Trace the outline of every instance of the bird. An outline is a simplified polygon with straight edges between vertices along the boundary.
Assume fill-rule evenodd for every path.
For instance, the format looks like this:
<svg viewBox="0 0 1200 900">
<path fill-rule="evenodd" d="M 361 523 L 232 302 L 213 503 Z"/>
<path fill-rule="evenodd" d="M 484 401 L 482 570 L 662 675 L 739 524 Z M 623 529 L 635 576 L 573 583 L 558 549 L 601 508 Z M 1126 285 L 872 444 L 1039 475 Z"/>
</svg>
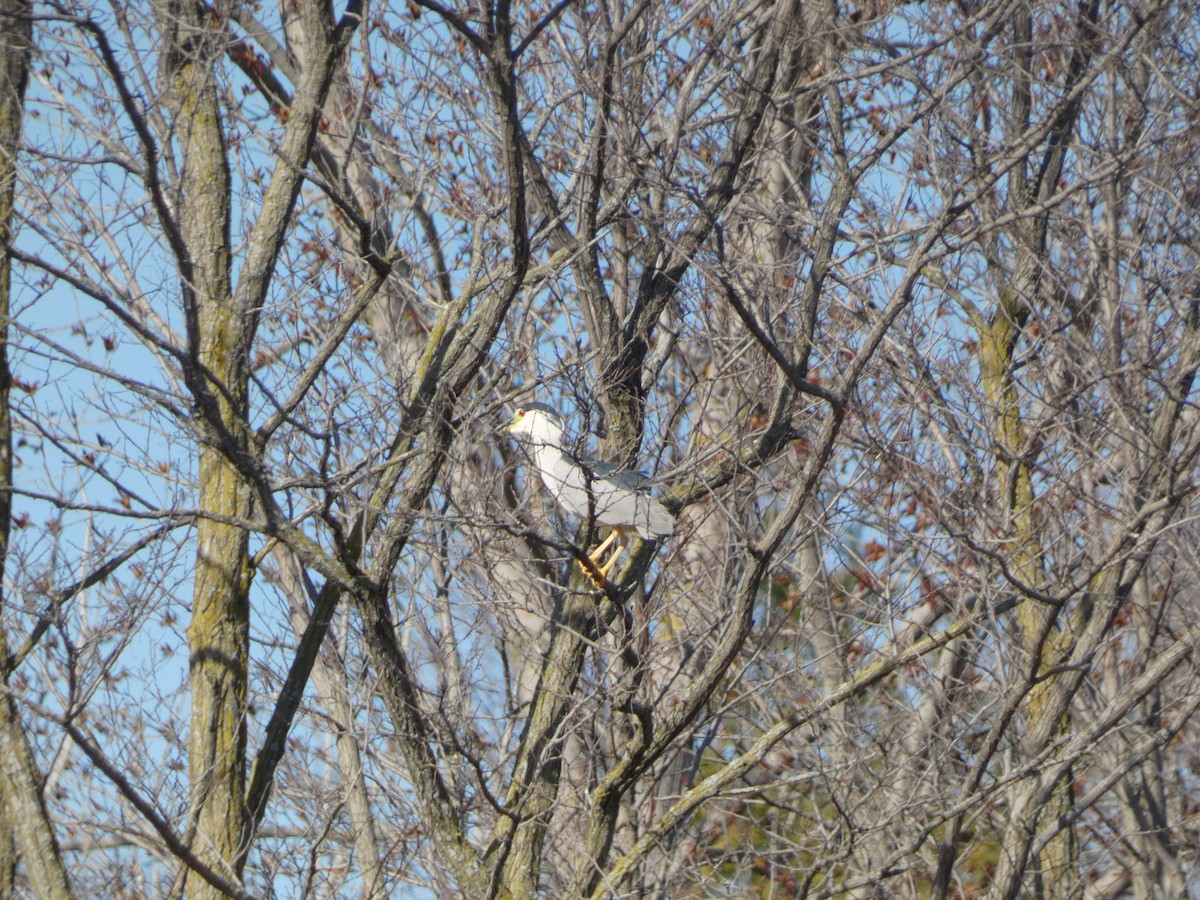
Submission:
<svg viewBox="0 0 1200 900">
<path fill-rule="evenodd" d="M 649 494 L 647 479 L 639 472 L 619 469 L 609 464 L 577 456 L 566 446 L 564 420 L 552 406 L 535 402 L 517 409 L 511 422 L 500 431 L 522 440 L 529 451 L 546 487 L 564 509 L 586 521 L 591 520 L 610 529 L 610 535 L 587 557 L 599 578 L 591 571 L 586 572 L 597 587 L 603 587 L 609 574 L 626 547 L 630 533 L 635 531 L 645 541 L 667 538 L 674 530 L 674 520 L 670 512 Z M 616 547 L 608 561 L 601 563 L 604 553 L 615 543 Z"/>
</svg>

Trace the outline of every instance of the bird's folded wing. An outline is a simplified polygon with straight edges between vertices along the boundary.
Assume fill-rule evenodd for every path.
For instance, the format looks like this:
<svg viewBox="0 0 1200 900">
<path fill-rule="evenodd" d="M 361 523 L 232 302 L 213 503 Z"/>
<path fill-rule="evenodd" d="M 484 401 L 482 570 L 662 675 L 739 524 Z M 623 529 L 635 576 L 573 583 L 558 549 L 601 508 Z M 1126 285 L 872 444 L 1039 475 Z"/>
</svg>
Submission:
<svg viewBox="0 0 1200 900">
<path fill-rule="evenodd" d="M 608 482 L 622 489 L 632 491 L 648 491 L 652 482 L 645 473 L 635 470 L 619 469 L 610 463 L 590 458 L 585 458 L 580 461 L 583 467 L 597 480 Z"/>
</svg>

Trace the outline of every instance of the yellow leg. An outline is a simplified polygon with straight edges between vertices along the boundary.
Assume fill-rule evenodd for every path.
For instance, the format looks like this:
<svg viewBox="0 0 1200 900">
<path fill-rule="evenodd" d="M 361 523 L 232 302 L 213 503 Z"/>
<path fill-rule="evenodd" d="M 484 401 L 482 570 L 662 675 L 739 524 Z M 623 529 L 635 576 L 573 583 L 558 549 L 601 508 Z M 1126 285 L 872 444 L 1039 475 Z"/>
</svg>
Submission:
<svg viewBox="0 0 1200 900">
<path fill-rule="evenodd" d="M 600 577 L 598 580 L 589 570 L 587 573 L 589 577 L 596 586 L 602 588 L 607 580 L 608 575 L 625 549 L 625 537 L 621 530 L 614 528 L 602 543 L 589 555 L 589 559 L 599 572 Z M 604 553 L 614 542 L 618 542 L 615 551 L 604 565 L 599 563 Z"/>
<path fill-rule="evenodd" d="M 605 539 L 589 556 L 589 558 L 593 564 L 599 567 L 599 561 L 605 551 L 618 537 L 619 533 L 618 529 L 612 529 L 609 534 Z"/>
<path fill-rule="evenodd" d="M 604 579 L 607 579 L 608 575 L 615 565 L 626 548 L 623 541 L 617 545 L 615 552 L 614 552 L 605 565 L 599 566 L 599 570 Z"/>
</svg>

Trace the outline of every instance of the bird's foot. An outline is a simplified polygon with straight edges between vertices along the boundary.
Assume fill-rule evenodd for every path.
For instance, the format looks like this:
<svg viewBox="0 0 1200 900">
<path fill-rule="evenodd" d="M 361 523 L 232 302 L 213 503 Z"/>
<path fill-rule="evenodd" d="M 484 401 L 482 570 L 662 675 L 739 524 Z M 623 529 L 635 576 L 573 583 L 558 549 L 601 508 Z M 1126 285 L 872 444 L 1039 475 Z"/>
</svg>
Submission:
<svg viewBox="0 0 1200 900">
<path fill-rule="evenodd" d="M 590 567 L 584 567 L 585 571 L 592 583 L 599 589 L 604 590 L 609 574 L 614 568 L 625 549 L 625 545 L 621 542 L 606 563 L 601 564 L 600 559 L 604 546 L 602 545 L 596 552 L 589 556 Z"/>
</svg>

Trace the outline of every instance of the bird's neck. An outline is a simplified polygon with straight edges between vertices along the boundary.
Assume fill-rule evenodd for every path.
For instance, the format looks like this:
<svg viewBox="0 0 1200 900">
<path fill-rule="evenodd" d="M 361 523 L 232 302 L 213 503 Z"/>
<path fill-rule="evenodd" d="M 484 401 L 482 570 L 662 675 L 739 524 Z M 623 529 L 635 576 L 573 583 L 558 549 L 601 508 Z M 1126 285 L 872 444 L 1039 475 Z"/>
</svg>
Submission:
<svg viewBox="0 0 1200 900">
<path fill-rule="evenodd" d="M 531 450 L 540 468 L 545 469 L 551 464 L 561 459 L 569 457 L 561 435 L 557 435 L 538 440 L 532 443 Z"/>
<path fill-rule="evenodd" d="M 544 455 L 565 455 L 566 451 L 560 436 L 557 438 L 553 437 L 539 440 L 532 443 L 532 450 L 534 454 L 540 457 Z"/>
</svg>

